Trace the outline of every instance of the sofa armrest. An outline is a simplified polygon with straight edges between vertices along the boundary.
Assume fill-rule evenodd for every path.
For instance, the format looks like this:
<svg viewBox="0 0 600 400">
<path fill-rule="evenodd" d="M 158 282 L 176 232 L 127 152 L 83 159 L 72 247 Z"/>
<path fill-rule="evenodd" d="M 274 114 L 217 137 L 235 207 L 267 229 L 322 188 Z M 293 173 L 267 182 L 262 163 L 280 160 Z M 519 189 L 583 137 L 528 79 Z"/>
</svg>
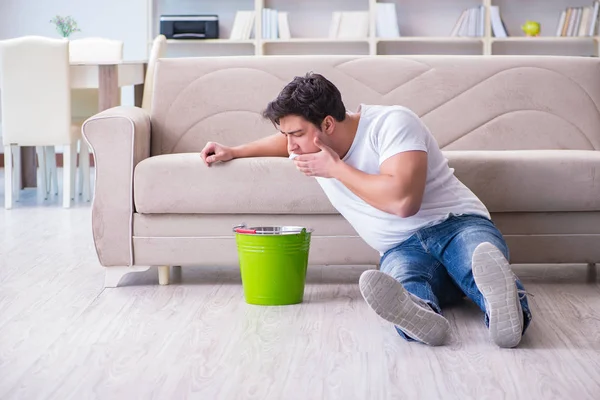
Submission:
<svg viewBox="0 0 600 400">
<path fill-rule="evenodd" d="M 95 161 L 95 192 L 92 207 L 92 220 L 93 238 L 100 263 L 104 266 L 133 266 L 132 231 L 132 219 L 134 211 L 133 194 L 133 171 L 139 162 L 150 156 L 150 144 L 151 126 L 149 114 L 141 108 L 121 106 L 106 110 L 86 120 L 82 127 L 82 134 L 91 147 Z"/>
</svg>

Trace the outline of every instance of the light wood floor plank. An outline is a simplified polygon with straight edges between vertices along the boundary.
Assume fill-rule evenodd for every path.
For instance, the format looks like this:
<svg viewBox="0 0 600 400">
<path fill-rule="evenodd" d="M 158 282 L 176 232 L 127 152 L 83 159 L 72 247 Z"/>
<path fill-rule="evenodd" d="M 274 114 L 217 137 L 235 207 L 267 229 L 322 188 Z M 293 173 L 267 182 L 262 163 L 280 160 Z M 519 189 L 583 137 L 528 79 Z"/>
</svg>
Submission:
<svg viewBox="0 0 600 400">
<path fill-rule="evenodd" d="M 48 207 L 38 208 L 35 190 L 24 190 L 21 200 L 13 210 L 0 212 L 0 329 L 0 399 L 4 394 L 47 349 L 79 316 L 102 291 L 102 272 L 94 255 L 90 231 L 83 226 L 89 226 L 89 206 L 60 213 L 58 209 Z"/>
</svg>

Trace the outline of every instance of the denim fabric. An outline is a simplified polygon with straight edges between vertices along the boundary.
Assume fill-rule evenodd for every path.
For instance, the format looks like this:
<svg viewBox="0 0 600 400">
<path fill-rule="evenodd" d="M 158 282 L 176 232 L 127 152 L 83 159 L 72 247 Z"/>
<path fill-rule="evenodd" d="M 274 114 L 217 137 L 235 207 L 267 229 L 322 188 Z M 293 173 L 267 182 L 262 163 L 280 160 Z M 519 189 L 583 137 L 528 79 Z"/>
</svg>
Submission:
<svg viewBox="0 0 600 400">
<path fill-rule="evenodd" d="M 422 229 L 398 246 L 389 250 L 382 256 L 380 270 L 390 275 L 400 282 L 408 292 L 426 301 L 433 310 L 441 314 L 443 307 L 461 300 L 466 296 L 474 302 L 485 314 L 484 320 L 487 327 L 489 323 L 484 298 L 475 284 L 472 272 L 472 256 L 476 247 L 483 242 L 489 242 L 496 246 L 509 261 L 509 252 L 502 235 L 491 221 L 484 217 L 473 215 L 451 215 L 448 219 L 436 225 Z M 524 316 L 524 334 L 532 318 L 524 288 L 521 282 L 517 279 L 516 284 L 520 294 L 520 301 Z M 396 327 L 399 334 L 409 341 L 413 340 Z"/>
</svg>

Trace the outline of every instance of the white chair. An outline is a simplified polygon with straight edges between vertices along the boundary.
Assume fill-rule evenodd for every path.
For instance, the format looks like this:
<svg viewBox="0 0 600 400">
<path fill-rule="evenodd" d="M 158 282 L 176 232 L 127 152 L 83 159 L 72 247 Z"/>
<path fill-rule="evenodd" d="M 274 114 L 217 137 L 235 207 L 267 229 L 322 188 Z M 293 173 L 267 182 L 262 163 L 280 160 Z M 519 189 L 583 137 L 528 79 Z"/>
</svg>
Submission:
<svg viewBox="0 0 600 400">
<path fill-rule="evenodd" d="M 81 137 L 81 126 L 71 124 L 70 71 L 68 45 L 68 40 L 31 36 L 18 38 L 0 41 L 0 78 L 2 117 L 2 130 L 5 153 L 5 208 L 9 209 L 13 207 L 14 180 L 20 181 L 20 146 L 64 146 L 63 207 L 70 207 L 72 195 L 72 177 L 74 177 L 74 160 L 77 142 Z M 46 164 L 44 152 L 38 148 L 38 164 L 42 166 Z M 42 172 L 39 187 L 47 195 L 45 176 Z M 17 201 L 20 188 L 17 184 L 16 195 Z"/>
<path fill-rule="evenodd" d="M 142 99 L 142 108 L 150 113 L 151 111 L 151 106 L 152 96 L 154 89 L 154 74 L 157 60 L 165 55 L 167 43 L 166 37 L 163 35 L 158 35 L 154 40 L 150 53 L 144 81 L 144 87 Z"/>
<path fill-rule="evenodd" d="M 123 49 L 124 45 L 123 41 L 96 37 L 86 38 L 71 40 L 69 47 L 69 57 L 71 63 L 101 63 L 122 62 L 123 58 Z M 78 89 L 72 91 L 72 117 L 75 123 L 82 123 L 86 120 L 99 112 L 99 96 L 98 89 Z M 90 201 L 90 196 L 91 189 L 89 167 L 90 169 L 89 157 L 90 149 L 83 139 L 79 144 L 79 192 L 85 201 Z"/>
</svg>

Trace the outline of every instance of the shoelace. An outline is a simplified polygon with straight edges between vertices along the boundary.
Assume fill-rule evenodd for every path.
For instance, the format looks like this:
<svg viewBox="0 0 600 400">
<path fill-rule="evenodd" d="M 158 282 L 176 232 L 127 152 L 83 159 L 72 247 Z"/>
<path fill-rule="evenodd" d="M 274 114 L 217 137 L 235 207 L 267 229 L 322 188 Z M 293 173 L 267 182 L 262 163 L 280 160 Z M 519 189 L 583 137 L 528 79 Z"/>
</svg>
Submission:
<svg viewBox="0 0 600 400">
<path fill-rule="evenodd" d="M 535 295 L 525 290 L 522 290 L 518 289 L 517 292 L 518 296 L 519 294 L 519 299 L 521 300 L 525 298 L 527 296 L 535 297 Z"/>
<path fill-rule="evenodd" d="M 435 311 L 425 300 L 418 297 L 418 296 L 411 294 L 413 293 L 408 293 L 409 296 L 413 301 L 414 302 L 424 308 Z"/>
<path fill-rule="evenodd" d="M 519 299 L 521 300 L 525 298 L 525 296 L 529 296 L 534 297 L 536 296 L 534 294 L 527 291 L 528 290 L 517 289 L 517 294 L 519 295 Z M 516 282 L 518 278 L 514 272 L 512 270 L 511 272 L 515 281 Z"/>
</svg>

